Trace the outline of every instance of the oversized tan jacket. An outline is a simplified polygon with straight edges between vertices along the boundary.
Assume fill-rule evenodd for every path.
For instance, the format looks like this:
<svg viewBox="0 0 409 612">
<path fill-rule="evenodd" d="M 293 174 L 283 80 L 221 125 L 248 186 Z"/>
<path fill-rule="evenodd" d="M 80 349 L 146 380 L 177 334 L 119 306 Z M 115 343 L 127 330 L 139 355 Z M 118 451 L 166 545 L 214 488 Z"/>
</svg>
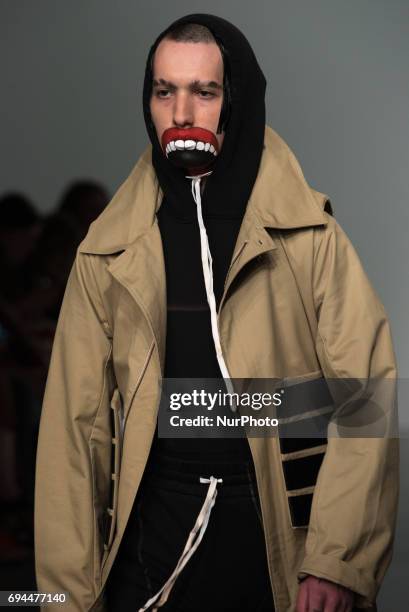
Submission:
<svg viewBox="0 0 409 612">
<path fill-rule="evenodd" d="M 68 592 L 70 599 L 66 611 L 106 610 L 103 589 L 118 550 L 148 457 L 156 425 L 166 338 L 166 279 L 160 231 L 155 214 L 163 197 L 152 165 L 150 146 L 100 217 L 92 225 L 80 246 L 69 278 L 57 328 L 42 411 L 36 470 L 35 523 L 36 570 L 40 592 Z M 329 198 L 308 186 L 296 158 L 276 132 L 266 126 L 265 143 L 258 175 L 237 239 L 218 315 L 222 351 L 232 378 L 276 378 L 299 382 L 324 378 L 395 379 L 395 359 L 387 316 L 363 269 L 354 248 L 333 216 Z M 359 438 L 330 436 L 321 444 L 286 452 L 277 436 L 248 438 L 257 474 L 271 583 L 277 612 L 294 612 L 299 581 L 309 573 L 338 583 L 357 592 L 356 607 L 373 609 L 376 596 L 391 559 L 398 493 L 398 440 L 385 437 Z M 321 465 L 313 482 L 307 469 L 304 481 L 292 488 L 286 467 L 307 464 L 313 456 Z"/>
</svg>

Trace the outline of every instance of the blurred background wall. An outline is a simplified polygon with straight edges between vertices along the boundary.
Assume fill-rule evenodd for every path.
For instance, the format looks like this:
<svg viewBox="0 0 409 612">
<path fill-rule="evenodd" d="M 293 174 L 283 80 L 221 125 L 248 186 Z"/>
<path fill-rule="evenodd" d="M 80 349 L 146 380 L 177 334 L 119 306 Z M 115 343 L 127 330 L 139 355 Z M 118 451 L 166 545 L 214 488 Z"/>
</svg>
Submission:
<svg viewBox="0 0 409 612">
<path fill-rule="evenodd" d="M 148 142 L 140 106 L 145 56 L 155 36 L 171 21 L 190 12 L 209 12 L 230 19 L 247 35 L 267 79 L 267 115 L 268 123 L 287 141 L 300 162 L 309 184 L 330 196 L 336 216 L 357 249 L 364 266 L 391 319 L 401 378 L 400 417 L 406 439 L 409 426 L 405 384 L 409 370 L 408 282 L 409 240 L 408 177 L 409 163 L 409 2 L 405 0 L 348 0 L 336 1 L 271 0 L 165 1 L 53 0 L 0 0 L 1 139 L 0 194 L 16 190 L 28 196 L 40 213 L 49 214 L 61 199 L 65 186 L 84 177 L 105 186 L 111 196 L 124 180 Z M 406 609 L 409 602 L 404 579 L 408 574 L 408 529 L 405 523 L 409 501 L 408 481 L 402 482 L 400 521 L 394 561 L 385 581 L 379 601 L 382 612 Z M 402 461 L 407 463 L 409 456 L 408 442 L 402 440 Z"/>
</svg>

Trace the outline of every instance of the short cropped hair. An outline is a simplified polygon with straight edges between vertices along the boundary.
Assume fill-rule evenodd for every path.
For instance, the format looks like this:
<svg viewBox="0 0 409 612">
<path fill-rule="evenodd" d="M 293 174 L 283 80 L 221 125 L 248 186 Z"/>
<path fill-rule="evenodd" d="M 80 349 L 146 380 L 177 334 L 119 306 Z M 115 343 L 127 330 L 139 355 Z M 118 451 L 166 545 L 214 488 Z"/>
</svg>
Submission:
<svg viewBox="0 0 409 612">
<path fill-rule="evenodd" d="M 185 23 L 177 26 L 168 32 L 165 38 L 178 42 L 207 43 L 216 43 L 215 37 L 207 27 L 200 24 L 192 23 Z"/>
</svg>

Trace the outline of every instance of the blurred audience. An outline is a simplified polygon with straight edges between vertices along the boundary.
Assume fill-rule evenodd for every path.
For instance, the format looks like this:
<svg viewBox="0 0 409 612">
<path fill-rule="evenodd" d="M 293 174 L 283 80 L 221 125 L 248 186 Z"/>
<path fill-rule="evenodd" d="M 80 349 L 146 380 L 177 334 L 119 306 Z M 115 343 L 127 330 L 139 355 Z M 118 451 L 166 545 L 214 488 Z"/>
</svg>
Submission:
<svg viewBox="0 0 409 612">
<path fill-rule="evenodd" d="M 98 217 L 105 207 L 109 200 L 108 192 L 99 184 L 91 181 L 79 181 L 70 185 L 64 193 L 59 206 L 59 211 L 66 213 L 72 217 L 78 225 L 81 236 L 81 240 L 85 235 L 91 222 Z"/>
<path fill-rule="evenodd" d="M 79 244 L 84 237 L 90 224 L 104 209 L 109 200 L 108 192 L 98 183 L 83 180 L 69 185 L 55 210 L 47 216 L 41 216 L 28 198 L 19 193 L 9 193 L 0 198 L 0 253 L 2 268 L 2 281 L 0 288 L 0 478 L 2 485 L 0 492 L 0 561 L 18 561 L 32 555 L 33 534 L 32 523 L 36 444 L 42 400 L 56 324 L 68 276 Z"/>
</svg>

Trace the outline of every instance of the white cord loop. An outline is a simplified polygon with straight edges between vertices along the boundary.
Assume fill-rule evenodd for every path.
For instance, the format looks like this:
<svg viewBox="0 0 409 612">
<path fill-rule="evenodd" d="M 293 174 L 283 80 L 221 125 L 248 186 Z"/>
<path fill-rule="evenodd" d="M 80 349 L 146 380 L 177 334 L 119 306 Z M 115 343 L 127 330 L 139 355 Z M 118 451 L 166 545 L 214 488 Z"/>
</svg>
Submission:
<svg viewBox="0 0 409 612">
<path fill-rule="evenodd" d="M 224 482 L 210 475 L 210 478 L 200 477 L 200 483 L 209 483 L 207 494 L 194 526 L 189 535 L 182 553 L 173 572 L 161 589 L 137 612 L 144 612 L 154 604 L 151 612 L 157 612 L 158 608 L 165 604 L 174 585 L 179 575 L 200 544 L 208 524 L 211 511 L 214 505 L 217 494 L 217 483 Z M 212 171 L 196 176 L 187 176 L 192 182 L 192 194 L 197 207 L 197 213 L 200 231 L 202 265 L 207 298 L 210 309 L 212 333 L 218 362 L 229 393 L 234 393 L 234 388 L 231 382 L 229 373 L 223 356 L 219 333 L 215 297 L 213 289 L 213 282 L 212 259 L 207 234 L 203 220 L 202 212 L 200 184 L 201 178 L 210 175 Z M 236 412 L 237 408 L 233 398 L 232 410 Z"/>
<path fill-rule="evenodd" d="M 217 483 L 223 482 L 222 479 L 218 479 L 213 476 L 209 478 L 200 477 L 200 483 L 209 483 L 206 498 L 199 513 L 194 526 L 189 535 L 182 553 L 173 572 L 161 589 L 154 596 L 148 600 L 144 606 L 137 611 L 140 612 L 145 612 L 151 605 L 155 604 L 151 612 L 157 612 L 158 608 L 165 604 L 176 581 L 179 575 L 200 544 L 208 524 L 211 511 L 214 505 L 217 494 Z"/>
<path fill-rule="evenodd" d="M 228 393 L 234 394 L 234 388 L 231 382 L 229 372 L 223 356 L 219 333 L 215 298 L 213 288 L 213 282 L 212 259 L 206 230 L 203 219 L 202 212 L 200 182 L 202 177 L 210 175 L 211 171 L 204 174 L 196 176 L 187 176 L 186 178 L 192 179 L 192 192 L 193 198 L 197 206 L 197 213 L 200 231 L 201 249 L 201 255 L 207 299 L 210 309 L 212 334 L 216 351 L 216 355 L 222 375 L 225 380 Z M 231 407 L 232 411 L 237 412 L 237 407 L 232 394 L 232 403 Z"/>
</svg>

